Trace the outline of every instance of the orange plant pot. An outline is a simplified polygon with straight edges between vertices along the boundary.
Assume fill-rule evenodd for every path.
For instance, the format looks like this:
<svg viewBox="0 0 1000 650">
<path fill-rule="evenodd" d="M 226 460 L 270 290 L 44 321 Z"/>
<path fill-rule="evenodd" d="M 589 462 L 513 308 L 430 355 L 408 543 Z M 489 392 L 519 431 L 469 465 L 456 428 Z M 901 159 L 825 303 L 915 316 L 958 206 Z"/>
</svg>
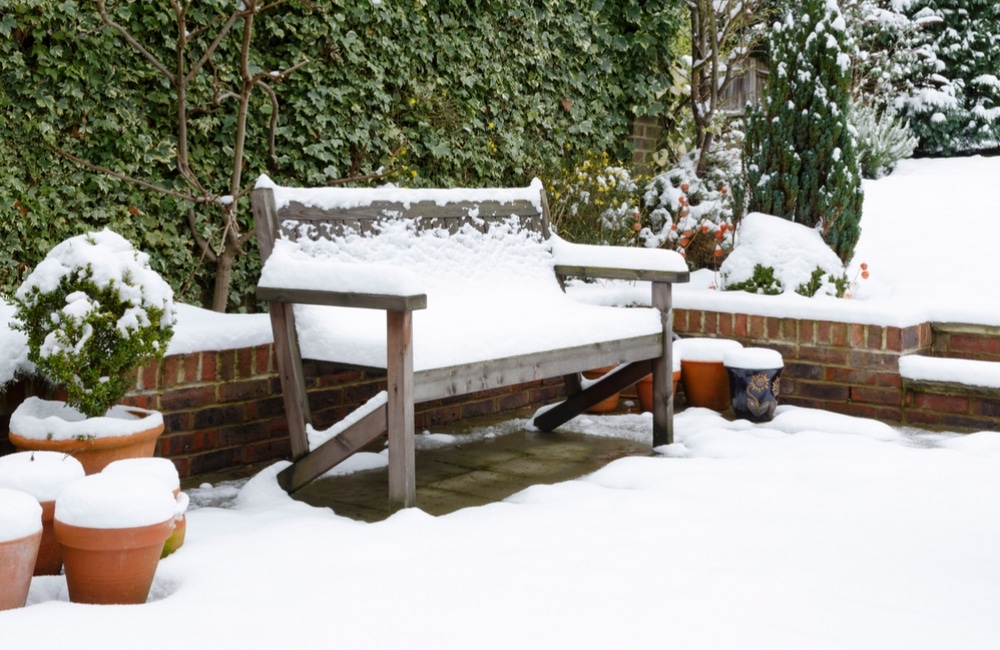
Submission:
<svg viewBox="0 0 1000 650">
<path fill-rule="evenodd" d="M 641 410 L 647 412 L 652 412 L 653 408 L 653 382 L 651 374 L 641 380 L 636 385 Z M 677 390 L 681 375 L 681 370 L 675 370 L 673 373 L 673 390 L 672 395 L 676 395 Z"/>
<path fill-rule="evenodd" d="M 587 409 L 587 413 L 598 414 L 613 412 L 617 410 L 620 394 L 616 393 Z M 608 373 L 614 370 L 615 366 L 608 367 L 584 371 L 582 373 L 585 379 L 592 380 L 598 379 Z"/>
<path fill-rule="evenodd" d="M 9 432 L 9 441 L 20 451 L 43 450 L 60 452 L 73 456 L 82 464 L 87 475 L 98 473 L 111 462 L 125 458 L 153 456 L 158 438 L 165 428 L 162 422 L 156 426 L 124 436 L 99 437 L 90 439 L 50 440 L 25 437 L 14 431 Z"/>
<path fill-rule="evenodd" d="M 681 359 L 681 365 L 682 369 L 681 380 L 688 406 L 706 408 L 718 411 L 725 411 L 730 406 L 730 391 L 728 373 L 722 361 L 698 361 Z"/>
<path fill-rule="evenodd" d="M 23 607 L 26 603 L 42 535 L 40 530 L 30 535 L 0 543 L 0 610 L 5 610 Z"/>
<path fill-rule="evenodd" d="M 37 576 L 46 575 L 56 575 L 60 574 L 63 562 L 61 548 L 55 537 L 53 523 L 55 500 L 51 501 L 40 502 L 42 509 L 42 530 L 37 558 L 33 574 Z"/>
<path fill-rule="evenodd" d="M 174 529 L 173 519 L 151 525 L 128 528 L 94 528 L 69 525 L 56 519 L 54 524 L 55 534 L 63 548 L 63 558 L 70 600 L 77 603 L 102 604 L 141 604 L 146 602 L 164 545 Z"/>
</svg>

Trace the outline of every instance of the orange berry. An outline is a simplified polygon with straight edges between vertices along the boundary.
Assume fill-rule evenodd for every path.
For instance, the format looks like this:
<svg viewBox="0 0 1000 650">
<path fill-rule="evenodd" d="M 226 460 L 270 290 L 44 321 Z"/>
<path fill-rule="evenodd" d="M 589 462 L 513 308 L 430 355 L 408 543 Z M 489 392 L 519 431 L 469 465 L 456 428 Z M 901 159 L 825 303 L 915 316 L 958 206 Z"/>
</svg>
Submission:
<svg viewBox="0 0 1000 650">
<path fill-rule="evenodd" d="M 636 221 L 633 225 L 633 230 L 636 232 L 640 232 L 642 228 L 642 226 L 640 222 Z"/>
<path fill-rule="evenodd" d="M 864 279 L 868 279 L 870 274 L 868 274 L 870 273 L 866 270 L 862 272 L 861 277 Z"/>
<path fill-rule="evenodd" d="M 702 224 L 700 228 L 700 231 L 703 233 L 707 233 L 709 230 L 709 226 L 706 224 Z"/>
<path fill-rule="evenodd" d="M 681 205 L 687 205 L 688 203 L 687 197 L 683 195 L 681 195 L 678 199 L 678 203 Z"/>
<path fill-rule="evenodd" d="M 723 251 L 721 247 L 717 245 L 715 248 L 714 253 L 713 253 L 715 257 L 720 257 L 723 255 Z"/>
<path fill-rule="evenodd" d="M 688 183 L 684 183 L 680 185 L 680 187 L 681 191 L 686 192 L 688 191 L 690 187 Z"/>
<path fill-rule="evenodd" d="M 717 241 L 721 242 L 724 238 L 725 236 L 725 232 L 723 228 L 721 228 L 716 231 L 716 237 Z"/>
<path fill-rule="evenodd" d="M 689 210 L 686 208 L 685 208 L 680 211 L 680 216 L 683 217 L 687 217 L 689 214 Z"/>
<path fill-rule="evenodd" d="M 867 263 L 863 263 L 865 262 L 861 263 L 860 268 L 864 271 L 865 271 L 869 268 L 868 267 Z"/>
<path fill-rule="evenodd" d="M 720 187 L 720 191 L 723 195 L 727 194 L 727 189 L 724 185 L 721 189 Z"/>
</svg>

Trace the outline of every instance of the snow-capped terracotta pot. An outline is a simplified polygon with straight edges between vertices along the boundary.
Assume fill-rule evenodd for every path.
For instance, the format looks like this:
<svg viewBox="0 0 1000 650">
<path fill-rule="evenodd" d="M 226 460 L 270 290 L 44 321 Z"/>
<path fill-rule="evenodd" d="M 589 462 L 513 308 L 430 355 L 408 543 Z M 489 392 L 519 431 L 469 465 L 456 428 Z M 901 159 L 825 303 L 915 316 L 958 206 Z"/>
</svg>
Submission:
<svg viewBox="0 0 1000 650">
<path fill-rule="evenodd" d="M 653 384 L 652 373 L 636 384 L 641 410 L 647 412 L 652 412 L 653 408 Z M 673 378 L 673 390 L 672 395 L 676 394 L 682 371 L 678 368 L 673 371 L 672 380 Z"/>
<path fill-rule="evenodd" d="M 729 377 L 731 402 L 736 417 L 757 422 L 765 422 L 772 419 L 777 405 L 777 398 L 780 392 L 780 375 L 783 368 L 783 360 L 781 354 L 776 351 L 764 348 L 744 348 L 746 349 L 725 354 L 724 362 Z"/>
<path fill-rule="evenodd" d="M 613 412 L 617 409 L 620 393 L 615 393 L 587 409 L 587 413 L 599 414 Z M 598 379 L 615 369 L 618 366 L 607 367 L 589 370 L 582 372 L 584 379 L 593 381 Z"/>
<path fill-rule="evenodd" d="M 186 535 L 186 511 L 189 501 L 188 496 L 180 491 L 180 484 L 179 475 L 173 462 L 167 458 L 137 458 L 117 460 L 108 465 L 102 473 L 129 472 L 154 477 L 162 481 L 174 496 L 177 503 L 174 521 L 174 530 L 166 542 L 161 557 L 165 558 L 182 546 Z"/>
<path fill-rule="evenodd" d="M 19 450 L 39 450 L 54 451 L 72 455 L 80 461 L 88 475 L 99 472 L 110 463 L 121 458 L 151 457 L 155 450 L 157 439 L 164 430 L 163 417 L 159 412 L 135 407 L 116 406 L 109 410 L 105 417 L 89 418 L 63 402 L 29 397 L 11 414 L 9 440 Z"/>
<path fill-rule="evenodd" d="M 26 603 L 42 533 L 41 507 L 36 499 L 30 494 L 16 490 L 0 488 L 0 610 L 5 610 L 23 607 Z"/>
<path fill-rule="evenodd" d="M 146 601 L 164 545 L 173 530 L 176 502 L 171 492 L 156 478 L 125 473 L 110 473 L 88 476 L 68 487 L 57 500 L 55 516 L 55 534 L 62 547 L 69 597 L 72 602 L 98 604 L 140 604 Z"/>
<path fill-rule="evenodd" d="M 725 339 L 696 338 L 678 340 L 676 345 L 681 361 L 681 384 L 684 390 L 687 405 L 722 411 L 730 406 L 730 394 L 728 374 L 723 363 L 723 359 L 726 353 L 743 348 L 739 342 Z"/>
<path fill-rule="evenodd" d="M 65 487 L 85 476 L 84 468 L 76 459 L 65 454 L 49 451 L 24 451 L 0 457 L 0 487 L 16 489 L 28 493 L 38 501 L 42 509 L 42 536 L 33 575 L 58 575 L 62 568 L 61 548 L 55 539 L 53 529 L 53 516 L 56 499 Z"/>
</svg>

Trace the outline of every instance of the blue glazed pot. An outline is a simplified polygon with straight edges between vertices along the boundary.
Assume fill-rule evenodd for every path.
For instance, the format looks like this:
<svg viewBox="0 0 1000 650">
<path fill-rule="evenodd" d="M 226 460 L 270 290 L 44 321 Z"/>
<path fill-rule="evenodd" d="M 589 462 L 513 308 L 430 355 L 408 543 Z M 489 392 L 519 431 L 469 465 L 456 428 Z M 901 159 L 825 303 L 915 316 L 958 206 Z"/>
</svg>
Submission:
<svg viewBox="0 0 1000 650">
<path fill-rule="evenodd" d="M 772 419 L 777 405 L 777 400 L 780 390 L 780 375 L 783 368 L 762 369 L 727 367 L 729 377 L 731 404 L 736 417 L 756 422 L 765 422 Z"/>
</svg>

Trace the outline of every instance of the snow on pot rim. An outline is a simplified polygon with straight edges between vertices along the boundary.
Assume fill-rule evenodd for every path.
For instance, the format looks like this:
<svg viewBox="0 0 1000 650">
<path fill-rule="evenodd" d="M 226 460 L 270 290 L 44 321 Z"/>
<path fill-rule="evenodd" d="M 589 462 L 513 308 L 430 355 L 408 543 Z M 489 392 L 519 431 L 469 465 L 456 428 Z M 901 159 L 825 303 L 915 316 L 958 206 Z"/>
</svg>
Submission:
<svg viewBox="0 0 1000 650">
<path fill-rule="evenodd" d="M 722 362 L 726 354 L 744 348 L 740 342 L 729 339 L 703 338 L 683 338 L 674 343 L 675 356 L 682 361 L 705 362 Z"/>
<path fill-rule="evenodd" d="M 103 469 L 101 473 L 126 473 L 143 475 L 152 477 L 161 481 L 171 491 L 180 489 L 180 480 L 176 467 L 172 461 L 166 458 L 158 457 L 148 458 L 130 458 L 113 461 Z"/>
<path fill-rule="evenodd" d="M 61 492 L 69 485 L 85 476 L 85 471 L 80 461 L 70 455 L 61 452 L 40 450 L 18 452 L 0 457 L 0 488 L 10 488 L 26 492 L 40 502 L 55 501 Z"/>
<path fill-rule="evenodd" d="M 56 501 L 55 519 L 61 523 L 79 527 L 110 529 L 130 528 L 154 525 L 174 518 L 177 503 L 172 492 L 157 478 L 127 472 L 114 472 L 89 475 L 67 487 Z"/>
<path fill-rule="evenodd" d="M 163 423 L 162 414 L 157 411 L 122 405 L 112 407 L 104 417 L 89 418 L 78 410 L 61 401 L 29 397 L 19 405 L 10 418 L 10 429 L 25 438 L 37 440 L 71 440 L 81 438 L 99 438 L 127 436 L 159 426 Z"/>
<path fill-rule="evenodd" d="M 42 528 L 42 509 L 37 499 L 32 495 L 22 491 L 8 488 L 0 488 L 0 542 L 6 542 L 21 539 L 40 532 Z"/>
<path fill-rule="evenodd" d="M 726 367 L 742 369 L 763 370 L 778 369 L 783 368 L 783 359 L 780 353 L 772 349 L 755 347 L 751 347 L 725 353 L 723 362 Z"/>
</svg>

